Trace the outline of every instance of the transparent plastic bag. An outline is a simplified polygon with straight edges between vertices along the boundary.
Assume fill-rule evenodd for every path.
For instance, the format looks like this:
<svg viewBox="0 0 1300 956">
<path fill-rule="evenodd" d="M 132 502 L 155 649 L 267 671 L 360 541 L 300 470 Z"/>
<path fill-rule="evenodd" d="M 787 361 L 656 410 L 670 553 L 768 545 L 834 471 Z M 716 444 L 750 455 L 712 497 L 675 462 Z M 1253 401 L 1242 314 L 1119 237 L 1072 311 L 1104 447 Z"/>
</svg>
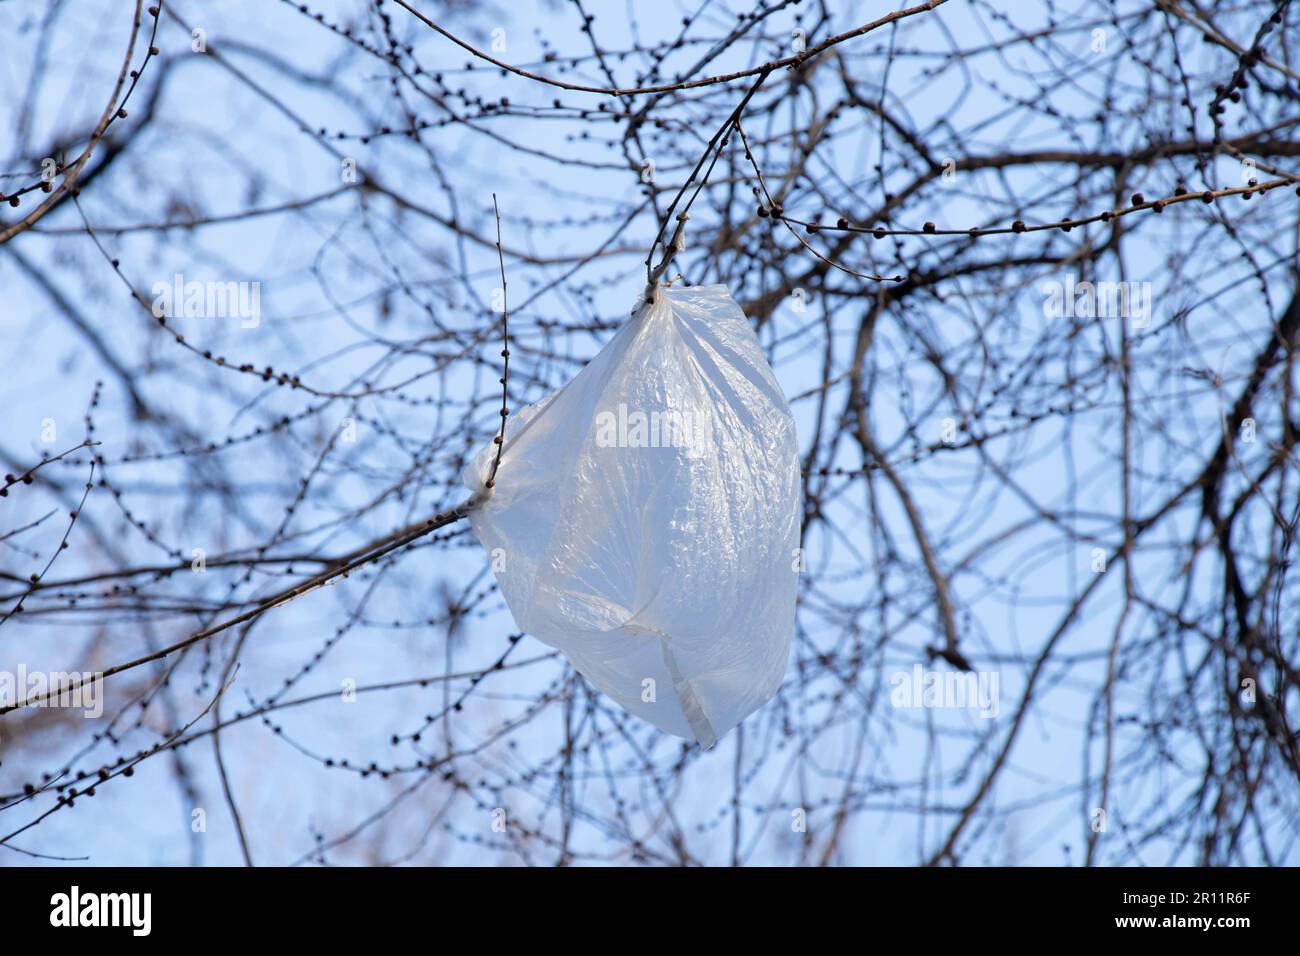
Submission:
<svg viewBox="0 0 1300 956">
<path fill-rule="evenodd" d="M 466 467 L 464 483 L 484 499 L 468 518 L 490 557 L 503 595 L 520 629 L 561 650 L 586 679 L 629 711 L 670 733 L 710 745 L 776 694 L 785 674 L 797 592 L 802 490 L 794 418 L 746 317 L 722 285 L 675 289 L 661 286 L 602 350 L 563 388 L 510 417 L 493 489 L 486 488 L 496 450 L 491 443 Z"/>
</svg>

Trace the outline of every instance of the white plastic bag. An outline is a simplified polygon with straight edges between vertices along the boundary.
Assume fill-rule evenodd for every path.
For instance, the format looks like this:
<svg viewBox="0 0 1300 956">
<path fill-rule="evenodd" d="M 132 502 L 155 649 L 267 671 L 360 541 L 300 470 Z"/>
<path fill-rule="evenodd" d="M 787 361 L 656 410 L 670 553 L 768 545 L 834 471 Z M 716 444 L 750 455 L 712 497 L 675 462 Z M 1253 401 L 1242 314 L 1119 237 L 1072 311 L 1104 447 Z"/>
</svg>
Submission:
<svg viewBox="0 0 1300 956">
<path fill-rule="evenodd" d="M 775 694 L 785 674 L 796 603 L 802 491 L 794 419 L 748 321 L 723 285 L 676 289 L 663 287 L 565 387 L 510 417 L 493 489 L 486 488 L 496 450 L 490 443 L 465 470 L 465 485 L 486 498 L 468 517 L 493 561 L 501 591 L 520 629 L 561 650 L 583 676 L 625 708 L 660 728 L 708 747 Z"/>
</svg>

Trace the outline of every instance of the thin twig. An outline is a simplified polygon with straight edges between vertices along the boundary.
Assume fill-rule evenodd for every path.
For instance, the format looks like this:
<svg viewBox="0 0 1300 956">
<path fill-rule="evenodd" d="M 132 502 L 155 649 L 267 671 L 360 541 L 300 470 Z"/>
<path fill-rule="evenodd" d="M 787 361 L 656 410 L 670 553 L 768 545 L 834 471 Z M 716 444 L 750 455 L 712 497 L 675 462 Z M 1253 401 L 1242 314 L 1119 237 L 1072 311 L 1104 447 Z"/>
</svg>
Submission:
<svg viewBox="0 0 1300 956">
<path fill-rule="evenodd" d="M 496 453 L 486 487 L 490 489 L 495 487 L 495 479 L 501 460 L 504 444 L 504 434 L 509 413 L 508 402 L 509 342 L 507 283 L 504 265 L 504 257 L 501 238 L 501 221 L 495 191 L 492 195 L 496 222 L 496 246 L 499 262 L 502 294 L 503 356 L 502 395 L 501 420 L 499 433 L 494 439 L 496 446 Z"/>
<path fill-rule="evenodd" d="M 880 27 L 917 14 L 935 9 L 948 0 L 933 0 L 890 13 L 876 20 L 830 38 L 818 45 L 802 52 L 754 67 L 728 74 L 657 86 L 622 88 L 597 87 L 570 83 L 536 74 L 492 57 L 456 36 L 430 19 L 405 0 L 394 1 L 423 23 L 476 57 L 513 74 L 565 90 L 617 96 L 662 93 L 704 87 L 756 75 L 764 75 L 782 67 L 795 67 L 831 47 L 843 42 L 863 35 Z"/>
</svg>

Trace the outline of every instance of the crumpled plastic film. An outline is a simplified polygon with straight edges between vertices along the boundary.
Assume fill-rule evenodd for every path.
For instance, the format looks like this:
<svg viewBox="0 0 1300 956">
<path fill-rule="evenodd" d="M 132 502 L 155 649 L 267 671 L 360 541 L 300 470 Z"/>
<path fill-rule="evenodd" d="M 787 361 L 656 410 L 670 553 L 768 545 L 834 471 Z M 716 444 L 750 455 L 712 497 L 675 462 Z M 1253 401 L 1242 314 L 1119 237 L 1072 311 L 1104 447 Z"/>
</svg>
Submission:
<svg viewBox="0 0 1300 956">
<path fill-rule="evenodd" d="M 494 488 L 486 489 L 497 447 L 489 443 L 466 468 L 463 481 L 483 500 L 468 518 L 490 556 L 502 594 L 520 629 L 559 649 L 588 681 L 623 707 L 663 730 L 708 746 L 773 697 L 784 679 L 795 613 L 802 506 L 799 456 L 793 416 L 746 317 L 723 285 L 677 288 L 659 287 L 617 334 L 566 386 L 509 418 Z"/>
</svg>

